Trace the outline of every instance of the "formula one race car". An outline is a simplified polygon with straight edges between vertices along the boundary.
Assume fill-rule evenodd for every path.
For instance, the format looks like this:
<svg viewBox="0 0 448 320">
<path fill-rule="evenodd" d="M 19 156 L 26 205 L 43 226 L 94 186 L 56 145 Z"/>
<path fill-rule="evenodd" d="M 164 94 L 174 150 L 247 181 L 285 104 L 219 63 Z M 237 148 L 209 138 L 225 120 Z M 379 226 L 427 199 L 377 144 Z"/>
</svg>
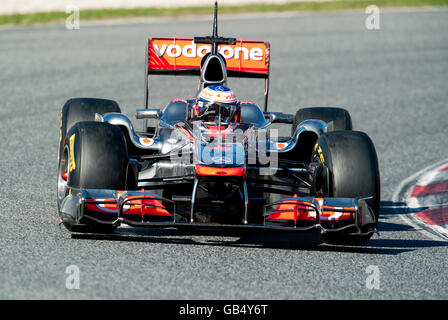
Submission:
<svg viewBox="0 0 448 320">
<path fill-rule="evenodd" d="M 67 101 L 61 111 L 57 201 L 60 222 L 72 232 L 110 233 L 122 224 L 137 227 L 280 230 L 290 232 L 315 231 L 320 233 L 325 242 L 360 243 L 367 241 L 376 230 L 380 203 L 380 183 L 377 156 L 372 140 L 363 132 L 353 131 L 351 117 L 345 109 L 332 107 L 300 108 L 295 115 L 268 111 L 270 47 L 268 42 L 239 40 L 217 36 L 217 7 L 216 3 L 212 36 L 191 38 L 149 38 L 146 57 L 145 109 L 137 109 L 135 116 L 146 124 L 144 132 L 136 132 L 130 119 L 121 112 L 117 103 L 111 100 L 90 98 L 75 98 Z M 171 100 L 163 110 L 149 108 L 149 75 L 194 75 L 199 77 L 199 90 L 193 98 Z M 239 100 L 227 85 L 227 77 L 264 78 L 264 112 L 255 103 Z M 272 127 L 274 123 L 291 126 L 291 137 L 280 137 Z M 149 119 L 157 124 L 149 126 Z"/>
</svg>

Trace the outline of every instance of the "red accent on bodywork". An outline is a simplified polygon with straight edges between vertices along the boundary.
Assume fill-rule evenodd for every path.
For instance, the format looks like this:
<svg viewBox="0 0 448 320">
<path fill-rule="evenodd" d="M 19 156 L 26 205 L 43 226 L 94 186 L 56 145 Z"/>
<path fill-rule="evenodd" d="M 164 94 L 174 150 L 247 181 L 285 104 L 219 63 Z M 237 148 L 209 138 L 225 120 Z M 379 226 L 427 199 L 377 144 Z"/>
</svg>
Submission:
<svg viewBox="0 0 448 320">
<path fill-rule="evenodd" d="M 240 104 L 249 104 L 256 105 L 254 102 L 250 101 L 240 101 Z"/>
<path fill-rule="evenodd" d="M 219 136 L 220 133 L 222 138 L 226 138 L 226 134 L 230 132 L 230 133 L 234 133 L 233 132 L 231 129 L 224 127 L 226 126 L 221 126 L 221 131 L 218 125 L 209 125 L 204 133 L 208 135 L 210 138 L 214 138 Z"/>
<path fill-rule="evenodd" d="M 197 175 L 214 176 L 235 176 L 242 177 L 245 175 L 246 169 L 245 167 L 236 167 L 224 168 L 212 167 L 202 166 L 196 165 L 195 167 Z"/>
<path fill-rule="evenodd" d="M 297 203 L 291 203 L 291 200 L 285 200 L 286 203 L 281 203 L 277 205 L 267 219 L 272 220 L 288 220 L 296 222 L 299 221 L 313 221 L 317 220 L 316 214 L 317 214 L 316 210 L 310 207 L 311 203 L 297 200 Z M 348 207 L 343 207 L 339 208 L 328 206 L 320 206 L 320 219 L 323 221 L 327 221 L 332 220 L 336 221 L 353 219 L 353 212 L 356 208 Z M 321 204 L 322 198 L 316 198 Z"/>
<path fill-rule="evenodd" d="M 310 210 L 315 211 L 304 205 L 292 204 L 279 204 L 274 210 L 267 218 L 271 220 L 289 220 L 293 221 L 304 220 L 309 220 L 313 221 L 317 219 L 314 215 L 314 217 L 310 215 Z"/>
<path fill-rule="evenodd" d="M 61 176 L 63 180 L 67 181 L 68 175 L 68 171 L 66 171 L 62 173 Z"/>
<path fill-rule="evenodd" d="M 147 215 L 168 216 L 172 216 L 172 214 L 166 210 L 161 201 L 153 198 L 152 196 L 146 195 L 141 196 L 132 196 L 128 197 L 129 202 L 126 203 L 123 209 L 123 215 L 130 214 L 139 214 L 143 216 Z M 86 210 L 91 211 L 107 213 L 117 213 L 118 208 L 115 197 L 108 199 L 85 199 Z M 99 204 L 93 202 L 109 202 L 111 203 Z M 120 194 L 124 191 L 117 191 L 118 194 Z M 138 199 L 142 197 L 145 199 Z M 144 189 L 141 190 L 144 192 Z"/>
</svg>

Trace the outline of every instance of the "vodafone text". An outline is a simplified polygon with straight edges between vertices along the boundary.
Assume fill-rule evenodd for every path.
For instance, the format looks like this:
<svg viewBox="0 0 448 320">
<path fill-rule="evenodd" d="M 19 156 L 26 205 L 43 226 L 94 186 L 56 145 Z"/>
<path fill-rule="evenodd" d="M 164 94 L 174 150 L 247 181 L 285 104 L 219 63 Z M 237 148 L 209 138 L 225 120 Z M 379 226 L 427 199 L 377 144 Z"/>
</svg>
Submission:
<svg viewBox="0 0 448 320">
<path fill-rule="evenodd" d="M 165 54 L 169 57 L 176 58 L 182 56 L 189 58 L 194 58 L 198 57 L 202 58 L 206 54 L 211 51 L 211 45 L 201 45 L 197 46 L 195 43 L 191 43 L 182 47 L 177 44 L 164 44 L 160 45 L 160 49 L 157 44 L 153 44 L 153 48 L 157 55 L 157 56 L 161 57 L 165 55 Z M 240 59 L 240 55 L 244 60 L 262 61 L 263 57 L 263 52 L 261 48 L 256 47 L 249 49 L 245 47 L 235 46 L 237 47 L 227 46 L 219 46 L 219 52 L 224 58 L 229 59 Z"/>
</svg>

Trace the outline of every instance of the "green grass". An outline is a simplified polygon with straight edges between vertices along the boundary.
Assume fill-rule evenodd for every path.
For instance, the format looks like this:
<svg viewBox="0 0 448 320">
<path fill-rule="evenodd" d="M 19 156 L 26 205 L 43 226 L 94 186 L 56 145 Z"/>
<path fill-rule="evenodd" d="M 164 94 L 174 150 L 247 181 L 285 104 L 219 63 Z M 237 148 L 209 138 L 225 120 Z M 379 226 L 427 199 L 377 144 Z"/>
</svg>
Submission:
<svg viewBox="0 0 448 320">
<path fill-rule="evenodd" d="M 367 1 L 363 0 L 353 1 L 308 2 L 294 2 L 283 4 L 256 4 L 232 6 L 219 6 L 219 14 L 276 12 L 297 11 L 332 11 L 356 9 L 364 9 L 369 5 L 374 4 L 381 8 L 392 7 L 444 6 L 448 6 L 448 0 L 373 0 Z M 81 21 L 97 20 L 123 18 L 148 17 L 177 17 L 189 15 L 211 15 L 213 11 L 213 6 L 208 7 L 168 8 L 145 8 L 123 9 L 95 9 L 81 10 L 80 17 Z M 40 13 L 19 14 L 5 15 L 0 15 L 0 25 L 29 25 L 55 23 L 64 22 L 70 14 L 63 12 L 44 12 Z"/>
</svg>

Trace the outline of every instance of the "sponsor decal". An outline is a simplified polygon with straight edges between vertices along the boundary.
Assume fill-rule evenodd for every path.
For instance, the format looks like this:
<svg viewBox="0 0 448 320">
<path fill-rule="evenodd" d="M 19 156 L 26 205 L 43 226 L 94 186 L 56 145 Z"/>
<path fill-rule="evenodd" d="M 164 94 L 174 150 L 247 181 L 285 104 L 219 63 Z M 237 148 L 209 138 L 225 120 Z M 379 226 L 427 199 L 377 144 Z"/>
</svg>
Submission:
<svg viewBox="0 0 448 320">
<path fill-rule="evenodd" d="M 321 147 L 317 144 L 316 144 L 314 148 L 314 151 L 317 152 L 317 153 L 322 164 L 325 164 L 325 160 L 323 155 Z"/>
<path fill-rule="evenodd" d="M 190 58 L 203 57 L 208 53 L 212 51 L 210 45 L 204 45 L 198 46 L 193 42 L 190 44 L 186 45 L 182 47 L 178 44 L 161 44 L 159 49 L 158 43 L 154 43 L 153 46 L 154 50 L 158 57 L 162 57 L 166 54 L 168 57 L 175 58 L 182 56 Z M 258 47 L 254 47 L 250 49 L 243 47 L 237 47 L 233 48 L 229 46 L 220 46 L 218 51 L 224 58 L 229 59 L 240 59 L 247 60 L 262 61 L 263 57 L 263 53 L 262 49 Z"/>
<path fill-rule="evenodd" d="M 282 143 L 277 143 L 277 149 L 282 149 L 286 147 L 287 145 L 287 143 L 286 143 L 280 142 Z"/>
<path fill-rule="evenodd" d="M 151 146 L 154 142 L 154 140 L 150 138 L 144 137 L 140 137 L 139 140 L 142 145 L 147 146 Z"/>
<path fill-rule="evenodd" d="M 219 157 L 214 157 L 211 159 L 213 164 L 231 164 L 233 163 L 233 159 L 230 157 L 223 157 L 217 156 Z"/>
<path fill-rule="evenodd" d="M 233 91 L 225 87 L 221 86 L 217 86 L 213 87 L 208 87 L 202 90 L 199 96 L 201 100 L 202 99 L 203 99 L 207 101 L 211 101 L 227 103 L 236 103 L 237 100 L 235 95 Z"/>
<path fill-rule="evenodd" d="M 211 44 L 197 44 L 190 38 L 152 38 L 149 42 L 149 58 L 148 65 L 150 70 L 196 69 L 199 69 L 201 60 L 207 53 L 211 52 Z M 251 41 L 239 40 L 233 45 L 222 45 L 218 46 L 218 51 L 226 60 L 227 70 L 268 74 L 269 59 L 269 44 L 262 41 Z"/>
<path fill-rule="evenodd" d="M 70 159 L 69 171 L 72 172 L 75 168 L 76 170 L 76 166 L 74 154 L 74 146 L 76 134 L 73 134 L 69 139 Z"/>
</svg>

